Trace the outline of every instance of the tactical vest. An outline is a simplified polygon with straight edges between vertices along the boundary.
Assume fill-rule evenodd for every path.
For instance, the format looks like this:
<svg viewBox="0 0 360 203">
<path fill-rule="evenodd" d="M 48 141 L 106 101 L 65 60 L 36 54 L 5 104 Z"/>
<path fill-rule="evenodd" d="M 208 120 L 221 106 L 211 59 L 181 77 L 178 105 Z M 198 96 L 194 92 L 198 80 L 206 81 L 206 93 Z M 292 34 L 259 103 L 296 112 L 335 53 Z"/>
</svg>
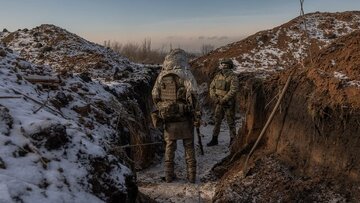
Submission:
<svg viewBox="0 0 360 203">
<path fill-rule="evenodd" d="M 216 76 L 215 85 L 215 94 L 219 97 L 224 97 L 230 89 L 230 85 L 228 81 L 227 81 L 225 76 L 223 74 L 219 74 Z"/>
<path fill-rule="evenodd" d="M 168 74 L 163 76 L 160 82 L 160 102 L 156 105 L 158 105 L 159 113 L 160 117 L 166 121 L 174 122 L 179 121 L 183 121 L 187 119 L 186 116 L 189 115 L 191 107 L 187 104 L 186 97 L 186 90 L 184 85 L 184 81 L 178 75 L 174 74 Z"/>
</svg>

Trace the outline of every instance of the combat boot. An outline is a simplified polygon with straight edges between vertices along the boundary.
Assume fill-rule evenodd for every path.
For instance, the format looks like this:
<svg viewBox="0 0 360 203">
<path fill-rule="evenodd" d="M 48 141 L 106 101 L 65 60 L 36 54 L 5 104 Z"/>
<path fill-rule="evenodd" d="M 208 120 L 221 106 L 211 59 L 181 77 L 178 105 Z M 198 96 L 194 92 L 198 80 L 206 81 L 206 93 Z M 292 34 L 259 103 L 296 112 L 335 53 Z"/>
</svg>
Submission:
<svg viewBox="0 0 360 203">
<path fill-rule="evenodd" d="M 218 138 L 219 137 L 213 136 L 211 141 L 208 143 L 207 142 L 207 146 L 213 146 L 218 145 Z"/>
<path fill-rule="evenodd" d="M 191 175 L 188 177 L 188 181 L 191 183 L 195 183 L 196 177 L 195 175 Z"/>
<path fill-rule="evenodd" d="M 195 183 L 196 179 L 196 173 L 197 172 L 188 170 L 187 174 L 187 178 L 188 182 L 193 183 Z"/>
<path fill-rule="evenodd" d="M 165 177 L 165 182 L 169 183 L 176 179 L 176 175 L 174 174 L 166 174 Z"/>
<path fill-rule="evenodd" d="M 176 177 L 174 171 L 174 167 L 173 163 L 165 163 L 165 181 L 169 183 L 173 181 L 175 178 Z"/>
</svg>

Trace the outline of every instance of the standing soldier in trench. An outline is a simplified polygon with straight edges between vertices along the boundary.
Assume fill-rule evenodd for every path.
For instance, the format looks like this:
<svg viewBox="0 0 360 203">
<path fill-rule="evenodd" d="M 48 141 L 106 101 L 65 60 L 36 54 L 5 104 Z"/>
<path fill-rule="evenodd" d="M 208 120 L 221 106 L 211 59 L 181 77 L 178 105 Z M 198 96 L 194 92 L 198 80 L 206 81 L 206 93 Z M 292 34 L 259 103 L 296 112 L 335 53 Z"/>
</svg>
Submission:
<svg viewBox="0 0 360 203">
<path fill-rule="evenodd" d="M 225 114 L 225 116 L 229 127 L 230 133 L 230 146 L 236 135 L 235 118 L 235 110 L 236 94 L 239 88 L 239 83 L 238 78 L 232 70 L 233 68 L 233 63 L 231 59 L 224 59 L 220 61 L 219 70 L 212 81 L 210 85 L 210 97 L 216 105 L 215 112 L 215 127 L 214 125 L 212 140 L 206 146 L 213 146 L 218 144 L 218 136 L 220 131 L 220 127 Z"/>
<path fill-rule="evenodd" d="M 182 49 L 174 49 L 166 57 L 161 71 L 156 81 L 152 91 L 152 95 L 154 103 L 158 111 L 154 117 L 153 113 L 153 120 L 161 119 L 164 123 L 160 125 L 153 121 L 157 127 L 164 125 L 164 138 L 166 143 L 165 154 L 165 182 L 172 182 L 176 176 L 174 172 L 174 159 L 177 142 L 177 140 L 182 139 L 185 151 L 185 156 L 187 168 L 187 178 L 190 183 L 195 183 L 196 175 L 196 162 L 194 148 L 194 125 L 200 125 L 200 113 L 197 101 L 197 84 L 192 74 L 189 69 L 187 54 Z"/>
</svg>

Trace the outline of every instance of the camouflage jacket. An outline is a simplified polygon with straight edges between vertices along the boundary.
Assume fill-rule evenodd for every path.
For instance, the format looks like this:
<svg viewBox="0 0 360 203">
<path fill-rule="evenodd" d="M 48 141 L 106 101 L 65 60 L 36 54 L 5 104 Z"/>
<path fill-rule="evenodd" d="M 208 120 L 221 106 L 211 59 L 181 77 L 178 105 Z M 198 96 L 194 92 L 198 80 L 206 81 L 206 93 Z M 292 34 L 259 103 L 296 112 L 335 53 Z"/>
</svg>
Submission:
<svg viewBox="0 0 360 203">
<path fill-rule="evenodd" d="M 215 76 L 210 85 L 210 90 L 209 88 L 210 93 L 210 97 L 217 102 L 221 102 L 225 103 L 236 97 L 235 96 L 239 89 L 239 83 L 237 75 L 231 70 L 229 69 L 227 70 L 223 70 L 218 72 Z"/>
</svg>

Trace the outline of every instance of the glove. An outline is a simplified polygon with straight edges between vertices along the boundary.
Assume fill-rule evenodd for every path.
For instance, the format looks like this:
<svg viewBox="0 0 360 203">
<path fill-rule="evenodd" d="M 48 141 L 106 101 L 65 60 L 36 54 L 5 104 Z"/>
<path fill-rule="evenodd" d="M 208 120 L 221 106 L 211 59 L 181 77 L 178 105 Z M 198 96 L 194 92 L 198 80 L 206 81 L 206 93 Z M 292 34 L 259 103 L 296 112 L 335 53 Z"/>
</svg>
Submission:
<svg viewBox="0 0 360 203">
<path fill-rule="evenodd" d="M 200 120 L 199 120 L 195 120 L 194 122 L 194 126 L 198 128 L 199 126 L 200 128 L 201 122 Z"/>
<path fill-rule="evenodd" d="M 194 126 L 196 127 L 200 127 L 201 123 L 201 111 L 196 111 L 195 113 Z"/>
</svg>

